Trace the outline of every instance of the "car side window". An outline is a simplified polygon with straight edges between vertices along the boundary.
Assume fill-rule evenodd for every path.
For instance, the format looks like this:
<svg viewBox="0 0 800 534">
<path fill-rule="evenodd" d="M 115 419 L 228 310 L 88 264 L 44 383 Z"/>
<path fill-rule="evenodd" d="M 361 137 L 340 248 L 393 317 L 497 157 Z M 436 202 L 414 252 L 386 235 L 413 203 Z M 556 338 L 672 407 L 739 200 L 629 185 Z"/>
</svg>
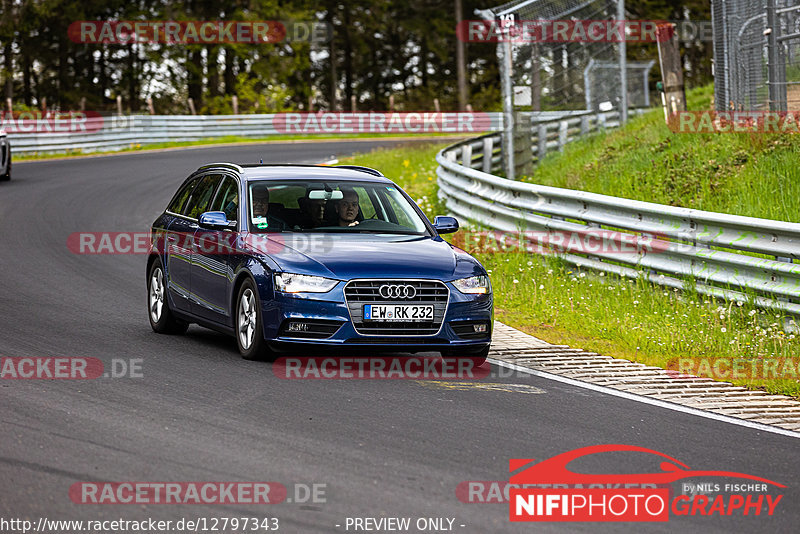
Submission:
<svg viewBox="0 0 800 534">
<path fill-rule="evenodd" d="M 229 221 L 233 221 L 238 220 L 238 198 L 239 194 L 237 181 L 231 177 L 225 177 L 219 189 L 213 204 L 209 211 L 223 211 Z"/>
<path fill-rule="evenodd" d="M 221 180 L 221 175 L 208 175 L 201 178 L 200 181 L 193 191 L 189 200 L 183 210 L 183 215 L 188 217 L 197 219 L 203 213 L 207 210 L 217 186 Z"/>
<path fill-rule="evenodd" d="M 182 209 L 194 188 L 200 179 L 196 178 L 187 182 L 182 189 L 180 189 L 168 206 L 167 210 L 173 213 L 180 214 L 182 213 Z"/>
</svg>

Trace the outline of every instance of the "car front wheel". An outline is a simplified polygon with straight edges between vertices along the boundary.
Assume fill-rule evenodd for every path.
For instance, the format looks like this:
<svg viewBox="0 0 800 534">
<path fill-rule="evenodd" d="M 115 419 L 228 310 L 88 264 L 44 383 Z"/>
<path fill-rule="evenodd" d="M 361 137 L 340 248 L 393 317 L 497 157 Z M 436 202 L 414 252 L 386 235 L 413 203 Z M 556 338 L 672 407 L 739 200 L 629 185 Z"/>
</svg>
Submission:
<svg viewBox="0 0 800 534">
<path fill-rule="evenodd" d="M 9 150 L 8 159 L 6 170 L 6 174 L 0 175 L 0 181 L 7 181 L 11 179 L 11 174 L 12 164 L 10 151 Z"/>
<path fill-rule="evenodd" d="M 151 267 L 148 279 L 148 315 L 152 329 L 157 333 L 166 334 L 181 334 L 185 333 L 189 326 L 187 322 L 175 318 L 169 307 L 164 274 L 160 261 L 156 260 Z"/>
<path fill-rule="evenodd" d="M 263 326 L 259 300 L 256 288 L 252 280 L 248 279 L 242 285 L 239 290 L 236 305 L 235 325 L 237 345 L 243 358 L 249 360 L 265 360 L 270 361 L 274 359 L 275 355 L 269 348 L 263 336 Z"/>
</svg>

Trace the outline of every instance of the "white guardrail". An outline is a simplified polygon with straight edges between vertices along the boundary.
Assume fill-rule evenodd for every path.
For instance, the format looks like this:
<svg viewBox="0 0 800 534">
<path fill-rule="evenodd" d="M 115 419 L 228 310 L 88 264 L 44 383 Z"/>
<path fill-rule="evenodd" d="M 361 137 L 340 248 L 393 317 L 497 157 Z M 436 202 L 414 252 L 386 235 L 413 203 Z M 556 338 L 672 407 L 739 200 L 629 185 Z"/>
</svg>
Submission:
<svg viewBox="0 0 800 534">
<path fill-rule="evenodd" d="M 265 137 L 280 133 L 274 128 L 272 115 L 192 116 L 129 115 L 123 116 L 90 117 L 75 126 L 78 131 L 40 131 L 36 133 L 9 132 L 8 137 L 15 154 L 112 151 L 143 145 L 168 142 L 196 141 L 202 139 L 228 136 Z"/>
<path fill-rule="evenodd" d="M 284 134 L 321 134 L 342 135 L 364 133 L 444 133 L 469 136 L 492 131 L 501 131 L 503 114 L 482 112 L 458 114 L 452 112 L 378 113 L 364 111 L 349 113 L 301 113 L 198 116 L 188 115 L 155 115 L 101 116 L 94 114 L 77 120 L 31 119 L 12 129 L 7 123 L 8 136 L 14 154 L 44 154 L 48 153 L 112 151 L 158 143 L 194 141 L 232 136 L 252 138 L 263 138 Z"/>
<path fill-rule="evenodd" d="M 552 251 L 575 266 L 633 277 L 643 276 L 659 285 L 682 289 L 693 285 L 699 293 L 736 301 L 751 300 L 759 307 L 800 316 L 800 224 L 694 210 L 509 180 L 490 174 L 501 169 L 501 142 L 499 132 L 451 145 L 436 155 L 439 193 L 450 213 L 477 228 L 499 231 L 518 240 L 517 245 L 532 251 Z M 595 115 L 552 119 L 534 126 L 534 155 L 542 156 L 548 148 L 561 146 L 572 139 L 601 127 L 614 125 L 614 112 L 602 118 Z"/>
</svg>

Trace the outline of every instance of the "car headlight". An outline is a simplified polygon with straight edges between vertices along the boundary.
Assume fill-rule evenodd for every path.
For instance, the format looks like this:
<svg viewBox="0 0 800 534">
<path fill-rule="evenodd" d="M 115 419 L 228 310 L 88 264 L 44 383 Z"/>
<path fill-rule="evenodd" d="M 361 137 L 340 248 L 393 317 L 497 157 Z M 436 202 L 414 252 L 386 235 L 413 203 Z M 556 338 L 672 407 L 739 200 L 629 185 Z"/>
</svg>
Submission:
<svg viewBox="0 0 800 534">
<path fill-rule="evenodd" d="M 456 280 L 451 283 L 461 292 L 467 294 L 486 294 L 490 292 L 490 285 L 488 276 L 483 275 L 479 276 L 475 276 Z"/>
<path fill-rule="evenodd" d="M 304 292 L 317 293 L 324 293 L 330 291 L 338 284 L 338 280 L 330 279 L 322 277 L 289 273 L 277 273 L 275 276 L 275 286 L 278 291 L 289 293 L 300 293 Z"/>
</svg>

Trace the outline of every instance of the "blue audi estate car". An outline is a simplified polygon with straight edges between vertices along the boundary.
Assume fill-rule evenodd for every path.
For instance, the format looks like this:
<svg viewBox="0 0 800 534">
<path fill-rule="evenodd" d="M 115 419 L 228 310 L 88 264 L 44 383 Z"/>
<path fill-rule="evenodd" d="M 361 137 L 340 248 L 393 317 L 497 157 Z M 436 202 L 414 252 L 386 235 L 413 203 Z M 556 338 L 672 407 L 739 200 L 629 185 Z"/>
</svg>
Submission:
<svg viewBox="0 0 800 534">
<path fill-rule="evenodd" d="M 244 359 L 270 359 L 291 348 L 348 350 L 366 347 L 373 351 L 413 352 L 437 351 L 448 357 L 467 357 L 481 364 L 488 354 L 493 324 L 493 295 L 487 272 L 475 258 L 439 237 L 459 229 L 456 218 L 439 216 L 432 225 L 412 199 L 393 182 L 374 169 L 354 166 L 276 165 L 243 165 L 219 163 L 203 166 L 188 177 L 153 224 L 147 268 L 148 315 L 153 330 L 159 333 L 184 333 L 190 322 L 234 336 Z"/>
</svg>

